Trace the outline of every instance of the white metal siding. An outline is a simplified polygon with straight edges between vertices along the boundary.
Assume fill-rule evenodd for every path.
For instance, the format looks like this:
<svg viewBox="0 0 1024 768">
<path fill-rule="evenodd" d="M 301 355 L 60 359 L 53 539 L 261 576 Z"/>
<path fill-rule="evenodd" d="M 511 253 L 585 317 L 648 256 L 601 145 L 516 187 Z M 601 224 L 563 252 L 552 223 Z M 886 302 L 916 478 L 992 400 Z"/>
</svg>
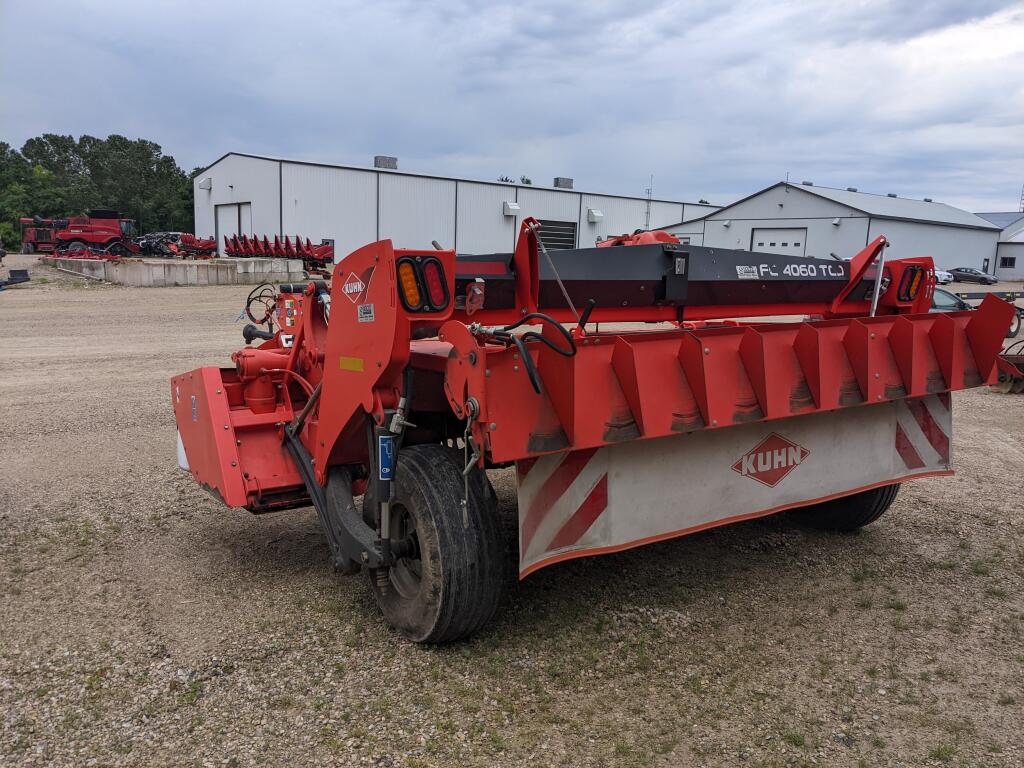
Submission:
<svg viewBox="0 0 1024 768">
<path fill-rule="evenodd" d="M 453 248 L 455 241 L 455 181 L 390 174 L 379 174 L 380 210 L 380 239 L 392 239 L 396 247 L 415 248 L 431 248 L 431 240 L 436 240 L 445 248 Z"/>
<path fill-rule="evenodd" d="M 279 233 L 281 211 L 279 192 L 279 165 L 278 161 L 229 155 L 200 175 L 194 181 L 195 200 L 194 205 L 196 235 L 212 237 L 215 233 L 214 209 L 216 205 L 251 202 L 251 220 L 253 233 L 273 235 Z M 198 189 L 198 183 L 205 178 L 210 178 L 212 183 L 211 190 Z M 217 247 L 223 248 L 222 238 Z"/>
<path fill-rule="evenodd" d="M 196 178 L 195 218 L 197 235 L 214 235 L 216 228 L 214 206 L 232 204 L 234 224 L 229 235 L 237 229 L 239 212 L 244 216 L 243 229 L 260 236 L 301 235 L 317 242 L 325 238 L 333 239 L 339 257 L 379 238 L 392 238 L 399 247 L 429 248 L 431 239 L 468 254 L 511 251 L 523 216 L 569 222 L 577 227 L 579 246 L 591 246 L 597 237 L 631 232 L 646 225 L 648 202 L 642 198 L 629 198 L 483 182 L 463 181 L 365 169 L 315 165 L 231 154 L 227 155 Z M 684 203 L 651 201 L 649 226 L 653 228 L 675 222 L 686 216 Z M 519 202 L 520 216 L 503 216 L 502 203 Z M 605 218 L 591 225 L 587 220 L 587 208 L 598 208 Z M 210 177 L 212 190 L 197 189 L 199 181 Z M 238 211 L 238 203 L 252 203 L 248 212 Z M 693 215 L 709 206 L 693 206 Z"/>
<path fill-rule="evenodd" d="M 792 256 L 804 256 L 806 252 L 807 228 L 783 228 L 756 228 L 752 230 L 750 245 L 750 251 Z"/>
<path fill-rule="evenodd" d="M 787 219 L 724 220 L 704 219 L 703 246 L 749 250 L 754 229 L 773 228 L 807 228 L 805 256 L 828 259 L 832 254 L 840 258 L 850 258 L 866 246 L 868 231 L 868 217 L 850 218 L 840 218 L 838 226 L 832 223 L 832 217 L 801 219 Z M 668 228 L 673 232 L 686 227 Z M 729 226 L 724 226 L 728 220 Z"/>
<path fill-rule="evenodd" d="M 287 163 L 282 166 L 283 229 L 285 235 L 307 237 L 317 244 L 323 239 L 334 239 L 336 258 L 339 260 L 352 251 L 377 239 L 377 191 L 376 174 L 372 172 Z"/>
<path fill-rule="evenodd" d="M 520 216 L 532 216 L 538 219 L 545 219 L 578 223 L 580 215 L 580 194 L 573 192 L 557 192 L 549 190 L 518 188 L 518 201 L 521 208 Z M 586 246 L 593 245 L 593 239 L 587 242 L 578 229 L 578 244 Z M 583 210 L 584 218 L 587 212 Z"/>
<path fill-rule="evenodd" d="M 997 268 L 996 274 L 1000 280 L 1024 280 L 1024 242 L 1003 242 L 998 245 L 996 259 Z M 1015 264 L 1011 267 L 999 267 L 999 260 L 1005 257 L 1015 259 Z"/>
<path fill-rule="evenodd" d="M 884 234 L 891 244 L 886 254 L 887 260 L 915 256 L 931 256 L 939 269 L 947 269 L 962 266 L 982 268 L 985 259 L 989 259 L 988 272 L 993 273 L 995 269 L 995 254 L 999 234 L 998 230 L 977 230 L 926 223 L 871 219 L 870 239 Z"/>
<path fill-rule="evenodd" d="M 508 252 L 513 248 L 518 229 L 519 217 L 503 215 L 503 202 L 515 202 L 516 187 L 509 185 L 479 184 L 459 181 L 458 189 L 456 248 L 460 253 L 477 254 Z"/>
<path fill-rule="evenodd" d="M 698 217 L 702 217 L 720 209 L 720 206 L 684 203 L 683 206 L 683 214 L 681 219 L 676 221 L 688 221 Z"/>
<path fill-rule="evenodd" d="M 648 228 L 653 229 L 686 219 L 685 208 L 682 204 L 652 201 L 651 206 L 650 224 Z M 644 226 L 641 222 L 640 226 Z"/>
<path fill-rule="evenodd" d="M 709 219 L 719 220 L 730 219 L 734 220 L 776 218 L 787 218 L 791 219 L 814 217 L 861 216 L 865 214 L 838 203 L 792 187 L 774 187 L 754 196 L 749 199 L 712 214 Z"/>
<path fill-rule="evenodd" d="M 634 199 L 621 199 L 598 195 L 582 194 L 582 210 L 578 231 L 578 243 L 580 247 L 593 247 L 598 237 L 604 239 L 610 235 L 619 235 L 632 232 L 643 225 L 646 213 L 647 201 Z M 588 222 L 588 212 L 591 208 L 601 211 L 603 218 L 595 223 Z"/>
</svg>

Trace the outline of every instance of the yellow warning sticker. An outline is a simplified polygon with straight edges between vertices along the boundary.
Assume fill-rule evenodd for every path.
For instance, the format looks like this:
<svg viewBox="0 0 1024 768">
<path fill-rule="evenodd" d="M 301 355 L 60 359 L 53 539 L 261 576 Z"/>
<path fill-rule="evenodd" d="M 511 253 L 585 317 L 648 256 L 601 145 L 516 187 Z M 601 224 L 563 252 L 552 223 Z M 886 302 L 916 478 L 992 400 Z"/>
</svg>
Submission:
<svg viewBox="0 0 1024 768">
<path fill-rule="evenodd" d="M 345 371 L 356 372 L 362 372 L 364 369 L 364 360 L 361 358 L 340 356 L 340 369 Z"/>
</svg>

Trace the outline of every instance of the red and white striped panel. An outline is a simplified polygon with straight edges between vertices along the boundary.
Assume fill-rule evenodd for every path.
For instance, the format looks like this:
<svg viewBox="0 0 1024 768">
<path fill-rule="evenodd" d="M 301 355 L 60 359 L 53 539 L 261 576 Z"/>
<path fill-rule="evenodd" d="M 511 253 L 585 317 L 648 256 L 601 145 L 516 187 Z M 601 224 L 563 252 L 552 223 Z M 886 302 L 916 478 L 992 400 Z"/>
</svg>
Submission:
<svg viewBox="0 0 1024 768">
<path fill-rule="evenodd" d="M 895 444 L 898 455 L 909 470 L 917 470 L 936 464 L 951 465 L 951 413 L 949 392 L 943 394 L 899 401 L 895 431 Z"/>
<path fill-rule="evenodd" d="M 657 439 L 633 441 L 517 462 L 521 576 L 559 560 L 618 550 L 912 478 L 950 473 L 951 413 L 949 395 L 937 395 Z"/>
</svg>

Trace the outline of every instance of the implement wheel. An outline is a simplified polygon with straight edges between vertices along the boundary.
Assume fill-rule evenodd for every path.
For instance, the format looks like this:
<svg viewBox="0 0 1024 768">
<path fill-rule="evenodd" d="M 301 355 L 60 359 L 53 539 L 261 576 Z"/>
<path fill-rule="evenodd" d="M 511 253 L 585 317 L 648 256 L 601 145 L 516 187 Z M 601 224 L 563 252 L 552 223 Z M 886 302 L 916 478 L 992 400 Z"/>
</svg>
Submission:
<svg viewBox="0 0 1024 768">
<path fill-rule="evenodd" d="M 1013 318 L 1005 338 L 1016 338 L 1021 330 L 1022 321 L 1022 317 L 1020 313 L 1016 313 Z"/>
<path fill-rule="evenodd" d="M 898 494 L 900 484 L 892 484 L 790 511 L 790 513 L 797 521 L 806 526 L 820 529 L 838 531 L 852 531 L 874 522 L 888 509 Z"/>
<path fill-rule="evenodd" d="M 439 445 L 421 445 L 401 448 L 392 486 L 391 529 L 392 540 L 411 539 L 414 543 L 413 553 L 387 568 L 367 570 L 376 601 L 386 620 L 407 638 L 420 643 L 440 643 L 453 641 L 474 633 L 491 619 L 500 601 L 505 583 L 505 553 L 498 516 L 487 478 L 471 477 L 466 520 L 463 515 L 464 482 L 459 461 L 461 454 Z M 369 494 L 363 503 L 374 504 Z M 474 467 L 473 473 L 484 474 Z"/>
</svg>

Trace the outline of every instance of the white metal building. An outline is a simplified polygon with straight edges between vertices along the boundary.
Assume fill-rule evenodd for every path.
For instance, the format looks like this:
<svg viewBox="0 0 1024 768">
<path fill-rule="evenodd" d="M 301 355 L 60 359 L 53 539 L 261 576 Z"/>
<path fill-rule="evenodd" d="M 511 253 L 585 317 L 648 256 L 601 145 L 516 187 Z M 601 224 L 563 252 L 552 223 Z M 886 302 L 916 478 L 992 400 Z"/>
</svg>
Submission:
<svg viewBox="0 0 1024 768">
<path fill-rule="evenodd" d="M 316 243 L 324 239 L 334 240 L 337 259 L 367 243 L 390 237 L 398 247 L 430 248 L 432 239 L 463 254 L 512 251 L 522 216 L 533 216 L 545 223 L 542 235 L 549 247 L 586 247 L 601 238 L 697 217 L 717 207 L 702 204 L 573 191 L 571 179 L 555 179 L 561 188 L 476 181 L 409 173 L 383 167 L 364 168 L 280 159 L 229 152 L 195 178 L 195 233 L 205 236 L 215 235 L 222 250 L 225 235 L 299 235 Z M 392 158 L 376 158 L 380 165 L 397 165 Z"/>
<path fill-rule="evenodd" d="M 798 184 L 781 182 L 696 219 L 662 228 L 693 244 L 824 258 L 850 258 L 878 236 L 884 234 L 891 244 L 886 257 L 932 256 L 938 268 L 972 266 L 993 274 L 996 270 L 996 250 L 1000 235 L 1000 227 L 974 214 L 942 203 L 860 192 L 852 187 L 844 190 L 815 186 L 809 182 Z"/>
<path fill-rule="evenodd" d="M 1010 212 L 977 213 L 978 216 L 1001 228 L 996 254 L 996 269 L 995 274 L 1002 280 L 1024 280 L 1024 211 Z"/>
</svg>

